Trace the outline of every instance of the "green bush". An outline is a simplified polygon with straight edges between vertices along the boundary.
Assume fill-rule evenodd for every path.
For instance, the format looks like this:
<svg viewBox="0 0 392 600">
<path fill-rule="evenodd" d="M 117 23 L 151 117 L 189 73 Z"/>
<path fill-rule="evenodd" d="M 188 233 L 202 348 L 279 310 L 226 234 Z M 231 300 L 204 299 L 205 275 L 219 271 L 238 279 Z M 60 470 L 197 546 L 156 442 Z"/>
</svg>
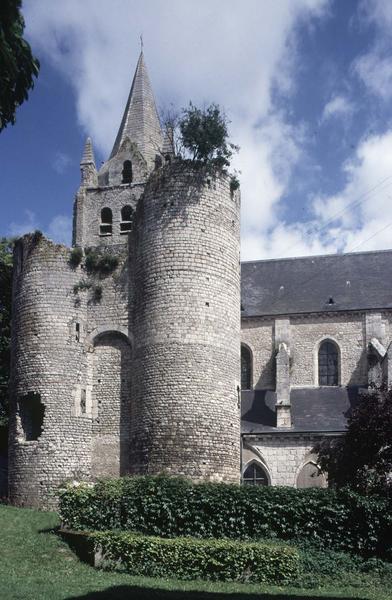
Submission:
<svg viewBox="0 0 392 600">
<path fill-rule="evenodd" d="M 91 248 L 86 248 L 85 252 L 86 254 L 85 265 L 87 272 L 93 274 L 97 274 L 103 277 L 113 272 L 117 267 L 119 263 L 118 257 L 112 254 L 106 253 L 102 253 L 100 250 Z"/>
<path fill-rule="evenodd" d="M 73 247 L 70 253 L 69 260 L 69 264 L 72 268 L 76 268 L 81 263 L 83 256 L 83 250 L 79 247 Z"/>
<path fill-rule="evenodd" d="M 72 529 L 85 530 L 106 530 L 110 528 L 166 537 L 187 536 L 202 538 L 261 539 L 266 538 L 278 538 L 284 540 L 308 540 L 314 547 L 327 548 L 369 556 L 391 557 L 392 523 L 390 500 L 376 497 L 364 497 L 347 489 L 339 490 L 309 489 L 299 490 L 294 488 L 246 486 L 207 483 L 193 484 L 184 479 L 162 476 L 156 477 L 146 476 L 142 477 L 127 477 L 116 480 L 99 482 L 93 488 L 84 486 L 63 490 L 60 494 L 60 513 L 64 525 Z"/>
<path fill-rule="evenodd" d="M 299 566 L 299 557 L 296 549 L 286 546 L 224 540 L 200 540 L 192 538 L 181 538 L 169 539 L 150 537 L 124 532 L 110 532 L 92 533 L 95 545 L 102 551 L 105 564 L 110 567 L 119 567 L 134 575 L 140 575 L 154 577 L 174 577 L 182 579 L 201 579 L 231 581 L 248 581 L 272 583 L 293 581 L 298 576 Z"/>
</svg>

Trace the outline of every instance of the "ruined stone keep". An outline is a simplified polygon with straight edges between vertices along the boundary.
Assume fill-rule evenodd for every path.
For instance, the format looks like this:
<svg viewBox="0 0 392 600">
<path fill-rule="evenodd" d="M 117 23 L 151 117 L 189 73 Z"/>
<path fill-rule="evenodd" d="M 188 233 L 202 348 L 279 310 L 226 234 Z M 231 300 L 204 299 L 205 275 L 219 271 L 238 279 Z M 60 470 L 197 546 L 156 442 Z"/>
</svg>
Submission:
<svg viewBox="0 0 392 600">
<path fill-rule="evenodd" d="M 81 183 L 74 202 L 73 248 L 57 245 L 38 233 L 26 235 L 16 243 L 14 258 L 11 401 L 9 459 L 9 495 L 13 504 L 54 507 L 57 487 L 68 480 L 95 480 L 100 477 L 163 472 L 203 480 L 304 487 L 326 485 L 311 450 L 319 437 L 343 435 L 348 412 L 369 382 L 391 377 L 392 308 L 388 283 L 392 268 L 391 252 L 378 252 L 240 263 L 240 199 L 225 176 L 213 177 L 175 160 L 171 139 L 161 128 L 144 59 L 141 53 L 117 137 L 108 161 L 97 171 L 91 139 L 87 140 L 81 162 Z"/>
</svg>

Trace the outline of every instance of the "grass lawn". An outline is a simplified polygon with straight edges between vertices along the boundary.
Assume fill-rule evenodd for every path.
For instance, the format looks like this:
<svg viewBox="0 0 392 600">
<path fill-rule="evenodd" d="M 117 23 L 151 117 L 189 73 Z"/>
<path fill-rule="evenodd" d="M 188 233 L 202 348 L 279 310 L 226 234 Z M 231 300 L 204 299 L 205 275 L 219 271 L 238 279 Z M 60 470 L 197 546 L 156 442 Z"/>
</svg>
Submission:
<svg viewBox="0 0 392 600">
<path fill-rule="evenodd" d="M 382 581 L 375 576 L 354 574 L 335 579 L 327 578 L 317 587 L 283 587 L 249 584 L 191 582 L 133 577 L 123 574 L 99 571 L 80 562 L 53 531 L 58 525 L 58 518 L 56 514 L 16 508 L 0 505 L 0 600 L 62 600 L 69 599 L 102 600 L 106 599 L 155 600 L 266 600 L 314 598 L 346 598 L 392 600 L 392 581 Z"/>
</svg>

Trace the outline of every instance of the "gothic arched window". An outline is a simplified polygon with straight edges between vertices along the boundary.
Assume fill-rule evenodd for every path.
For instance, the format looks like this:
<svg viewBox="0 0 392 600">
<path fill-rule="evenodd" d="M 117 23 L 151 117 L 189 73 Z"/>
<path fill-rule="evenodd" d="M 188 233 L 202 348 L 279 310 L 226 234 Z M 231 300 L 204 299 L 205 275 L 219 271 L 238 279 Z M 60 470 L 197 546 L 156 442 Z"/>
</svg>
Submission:
<svg viewBox="0 0 392 600">
<path fill-rule="evenodd" d="M 252 385 L 251 386 L 252 368 L 252 361 L 251 352 L 249 348 L 241 344 L 241 389 L 246 390 L 251 389 Z"/>
<path fill-rule="evenodd" d="M 339 382 L 339 353 L 336 344 L 330 340 L 325 340 L 320 345 L 318 355 L 318 380 L 319 386 L 337 386 Z"/>
<path fill-rule="evenodd" d="M 132 228 L 133 216 L 134 211 L 133 210 L 131 206 L 127 205 L 121 209 L 121 214 L 120 233 L 126 233 L 130 232 Z"/>
<path fill-rule="evenodd" d="M 259 464 L 255 462 L 248 465 L 243 474 L 243 484 L 248 485 L 259 485 L 268 486 L 268 477 L 266 472 L 264 468 Z"/>
<path fill-rule="evenodd" d="M 112 233 L 112 212 L 110 208 L 106 207 L 104 207 L 101 211 L 101 215 L 100 234 L 103 235 L 111 235 Z"/>
<path fill-rule="evenodd" d="M 131 183 L 133 179 L 133 176 L 132 163 L 130 160 L 126 160 L 123 164 L 122 179 L 122 183 Z"/>
</svg>

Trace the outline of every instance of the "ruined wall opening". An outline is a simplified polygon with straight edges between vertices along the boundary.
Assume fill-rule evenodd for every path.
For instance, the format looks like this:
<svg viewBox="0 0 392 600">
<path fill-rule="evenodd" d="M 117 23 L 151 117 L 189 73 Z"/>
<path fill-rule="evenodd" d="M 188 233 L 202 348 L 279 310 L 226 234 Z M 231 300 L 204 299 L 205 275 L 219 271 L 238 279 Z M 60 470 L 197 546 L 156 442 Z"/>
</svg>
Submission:
<svg viewBox="0 0 392 600">
<path fill-rule="evenodd" d="M 109 207 L 104 207 L 101 211 L 100 235 L 111 235 L 112 233 L 112 211 Z"/>
<path fill-rule="evenodd" d="M 133 222 L 134 212 L 131 206 L 127 205 L 121 209 L 121 215 L 120 232 L 121 234 L 125 233 L 129 233 L 131 231 Z"/>
<path fill-rule="evenodd" d="M 91 354 L 92 367 L 91 372 L 92 389 L 93 445 L 92 470 L 94 477 L 118 476 L 129 472 L 128 464 L 129 460 L 129 443 L 131 416 L 131 374 L 132 370 L 131 359 L 131 348 L 129 342 L 125 336 L 118 332 L 109 331 L 99 335 L 94 342 L 94 350 Z"/>
<path fill-rule="evenodd" d="M 320 467 L 313 461 L 309 461 L 301 468 L 297 476 L 296 487 L 303 489 L 303 488 L 326 487 L 327 483 L 325 475 L 321 471 Z"/>
<path fill-rule="evenodd" d="M 38 440 L 42 433 L 43 429 L 43 423 L 45 411 L 45 407 L 42 403 L 40 394 L 33 392 L 31 392 L 19 398 L 19 414 L 25 441 L 33 441 Z"/>
<path fill-rule="evenodd" d="M 122 183 L 131 183 L 133 179 L 133 172 L 132 163 L 130 160 L 126 160 L 123 164 L 122 177 Z"/>
</svg>

